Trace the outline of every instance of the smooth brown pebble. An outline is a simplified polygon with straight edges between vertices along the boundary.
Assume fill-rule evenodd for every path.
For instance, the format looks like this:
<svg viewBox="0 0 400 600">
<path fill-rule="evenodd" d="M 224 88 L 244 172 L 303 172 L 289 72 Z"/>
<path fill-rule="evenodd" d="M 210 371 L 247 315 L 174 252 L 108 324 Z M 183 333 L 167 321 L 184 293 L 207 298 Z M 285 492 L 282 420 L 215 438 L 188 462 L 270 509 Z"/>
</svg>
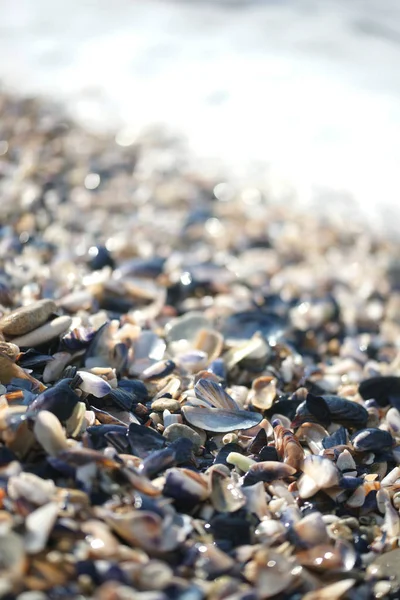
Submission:
<svg viewBox="0 0 400 600">
<path fill-rule="evenodd" d="M 169 410 L 172 414 L 180 411 L 181 406 L 178 401 L 171 398 L 161 398 L 154 401 L 151 405 L 151 409 L 156 412 L 162 412 L 165 410 Z"/>
<path fill-rule="evenodd" d="M 47 321 L 51 314 L 55 312 L 56 308 L 56 304 L 51 300 L 43 299 L 29 305 L 21 307 L 12 312 L 0 320 L 0 329 L 6 336 L 23 335 L 39 327 Z"/>
</svg>

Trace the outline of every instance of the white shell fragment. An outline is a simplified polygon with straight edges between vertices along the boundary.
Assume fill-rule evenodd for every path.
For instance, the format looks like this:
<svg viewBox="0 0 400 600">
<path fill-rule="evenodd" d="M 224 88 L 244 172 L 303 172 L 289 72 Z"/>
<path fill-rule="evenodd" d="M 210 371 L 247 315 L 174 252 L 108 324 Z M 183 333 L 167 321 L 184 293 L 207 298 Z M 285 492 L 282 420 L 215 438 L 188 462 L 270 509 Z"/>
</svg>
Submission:
<svg viewBox="0 0 400 600">
<path fill-rule="evenodd" d="M 97 398 L 101 398 L 107 395 L 112 389 L 111 385 L 103 378 L 92 373 L 87 371 L 77 371 L 77 375 L 83 380 L 79 383 L 79 387 L 84 393 L 91 394 Z"/>
</svg>

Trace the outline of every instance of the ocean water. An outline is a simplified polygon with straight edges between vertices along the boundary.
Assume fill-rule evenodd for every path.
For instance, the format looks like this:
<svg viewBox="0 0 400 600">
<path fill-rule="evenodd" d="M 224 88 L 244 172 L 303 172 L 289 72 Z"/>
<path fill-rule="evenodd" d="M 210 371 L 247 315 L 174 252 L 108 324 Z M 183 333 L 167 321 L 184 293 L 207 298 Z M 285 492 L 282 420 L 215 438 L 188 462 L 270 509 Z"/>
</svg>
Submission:
<svg viewBox="0 0 400 600">
<path fill-rule="evenodd" d="M 92 129 L 129 131 L 131 135 L 156 123 L 185 136 L 195 159 L 209 168 L 224 165 L 234 176 L 245 177 L 254 173 L 267 179 L 272 193 L 283 198 L 292 193 L 298 201 L 312 206 L 334 202 L 338 210 L 346 210 L 352 203 L 375 224 L 395 229 L 400 211 L 400 1 L 394 0 L 258 0 L 239 1 L 97 0 L 0 0 L 0 79 L 6 87 L 20 93 L 39 94 L 61 102 L 71 114 Z"/>
</svg>

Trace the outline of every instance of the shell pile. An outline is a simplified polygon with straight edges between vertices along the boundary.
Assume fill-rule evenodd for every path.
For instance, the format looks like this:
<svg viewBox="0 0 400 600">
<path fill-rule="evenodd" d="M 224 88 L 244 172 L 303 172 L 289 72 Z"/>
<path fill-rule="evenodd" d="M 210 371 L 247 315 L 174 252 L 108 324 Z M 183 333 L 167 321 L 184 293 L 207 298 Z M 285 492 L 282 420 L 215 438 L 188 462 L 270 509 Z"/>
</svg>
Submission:
<svg viewBox="0 0 400 600">
<path fill-rule="evenodd" d="M 343 223 L 336 214 L 297 213 L 291 205 L 271 203 L 263 190 L 219 181 L 188 166 L 176 141 L 150 135 L 132 143 L 89 135 L 45 104 L 0 95 L 0 598 L 24 600 L 91 598 L 98 600 L 299 600 L 400 598 L 400 268 L 398 243 L 372 236 L 355 222 Z"/>
</svg>

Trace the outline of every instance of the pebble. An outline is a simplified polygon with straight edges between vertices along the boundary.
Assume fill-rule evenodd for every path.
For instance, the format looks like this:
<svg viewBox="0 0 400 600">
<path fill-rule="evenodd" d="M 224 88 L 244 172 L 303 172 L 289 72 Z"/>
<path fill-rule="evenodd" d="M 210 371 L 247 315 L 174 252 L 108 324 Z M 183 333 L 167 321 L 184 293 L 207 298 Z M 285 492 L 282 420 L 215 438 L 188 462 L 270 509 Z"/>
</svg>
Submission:
<svg viewBox="0 0 400 600">
<path fill-rule="evenodd" d="M 181 407 L 180 402 L 171 398 L 161 398 L 154 401 L 151 405 L 151 409 L 156 412 L 163 412 L 164 410 L 168 410 L 172 413 L 179 412 Z"/>
<path fill-rule="evenodd" d="M 199 434 L 189 427 L 183 424 L 175 423 L 170 425 L 165 429 L 163 434 L 166 439 L 171 442 L 181 438 L 188 438 L 193 442 L 194 446 L 194 452 L 196 453 L 201 449 L 202 442 L 201 438 Z"/>
<path fill-rule="evenodd" d="M 52 313 L 54 313 L 56 309 L 56 304 L 52 300 L 44 299 L 19 308 L 0 320 L 0 328 L 5 335 L 10 336 L 20 336 L 38 328 L 45 323 Z"/>
<path fill-rule="evenodd" d="M 55 338 L 66 331 L 72 323 L 72 318 L 68 316 L 61 316 L 56 318 L 52 321 L 41 326 L 26 334 L 16 338 L 13 338 L 13 343 L 21 347 L 36 346 L 47 342 Z"/>
</svg>

